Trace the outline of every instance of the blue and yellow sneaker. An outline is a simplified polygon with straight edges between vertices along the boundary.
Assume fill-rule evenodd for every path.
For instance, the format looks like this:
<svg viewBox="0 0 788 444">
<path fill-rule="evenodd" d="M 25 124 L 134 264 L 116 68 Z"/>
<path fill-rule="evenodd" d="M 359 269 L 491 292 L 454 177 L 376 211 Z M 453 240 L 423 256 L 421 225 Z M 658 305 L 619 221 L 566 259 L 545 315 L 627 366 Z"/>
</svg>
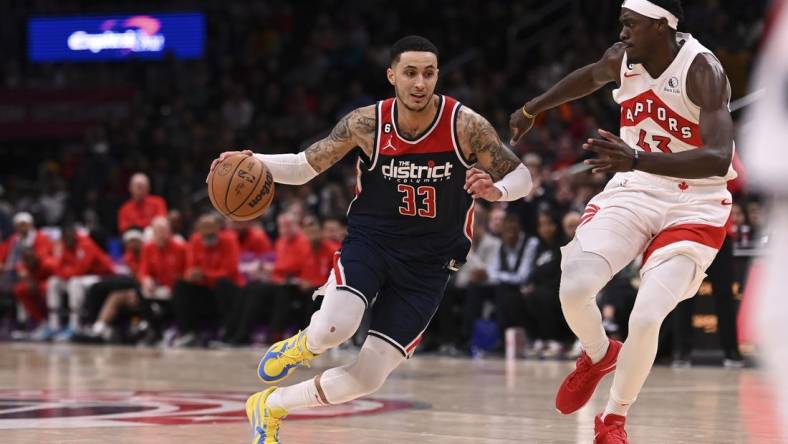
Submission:
<svg viewBox="0 0 788 444">
<path fill-rule="evenodd" d="M 258 366 L 258 376 L 264 382 L 270 384 L 278 383 L 289 377 L 291 373 L 301 366 L 309 366 L 309 362 L 317 356 L 308 350 L 306 332 L 302 330 L 294 336 L 285 340 L 278 342 L 271 346 L 261 360 Z"/>
<path fill-rule="evenodd" d="M 246 400 L 246 413 L 253 431 L 253 439 L 252 444 L 281 444 L 279 437 L 279 428 L 282 419 L 286 417 L 288 412 L 282 408 L 271 408 L 266 405 L 269 396 L 278 387 L 272 387 L 264 391 L 255 393 Z"/>
</svg>

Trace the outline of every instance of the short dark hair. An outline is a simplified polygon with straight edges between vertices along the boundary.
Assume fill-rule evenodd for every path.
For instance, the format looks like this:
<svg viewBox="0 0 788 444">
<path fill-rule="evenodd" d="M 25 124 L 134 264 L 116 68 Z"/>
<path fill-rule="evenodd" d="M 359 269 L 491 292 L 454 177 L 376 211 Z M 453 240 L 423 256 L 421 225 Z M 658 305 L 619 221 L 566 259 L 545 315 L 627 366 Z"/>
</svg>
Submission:
<svg viewBox="0 0 788 444">
<path fill-rule="evenodd" d="M 681 0 L 649 0 L 653 3 L 665 9 L 670 12 L 677 17 L 680 21 L 684 21 L 684 13 L 682 5 Z"/>
<path fill-rule="evenodd" d="M 426 52 L 430 52 L 436 55 L 436 58 L 439 58 L 439 52 L 436 46 L 426 38 L 418 35 L 410 35 L 402 38 L 393 44 L 390 50 L 390 64 L 394 64 L 398 62 L 402 53 L 410 51 Z"/>
</svg>

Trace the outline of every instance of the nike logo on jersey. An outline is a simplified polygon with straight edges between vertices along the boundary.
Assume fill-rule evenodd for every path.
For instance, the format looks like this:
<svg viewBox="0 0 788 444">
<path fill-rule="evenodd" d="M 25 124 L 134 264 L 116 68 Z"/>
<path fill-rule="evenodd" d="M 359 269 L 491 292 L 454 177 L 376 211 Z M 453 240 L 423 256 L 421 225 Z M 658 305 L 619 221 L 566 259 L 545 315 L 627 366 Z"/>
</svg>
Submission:
<svg viewBox="0 0 788 444">
<path fill-rule="evenodd" d="M 633 73 L 625 72 L 624 75 L 624 77 L 628 78 L 641 75 L 639 74 L 641 73 Z"/>
<path fill-rule="evenodd" d="M 721 205 L 728 206 L 732 205 L 732 201 L 725 199 L 724 198 L 721 202 Z"/>
</svg>

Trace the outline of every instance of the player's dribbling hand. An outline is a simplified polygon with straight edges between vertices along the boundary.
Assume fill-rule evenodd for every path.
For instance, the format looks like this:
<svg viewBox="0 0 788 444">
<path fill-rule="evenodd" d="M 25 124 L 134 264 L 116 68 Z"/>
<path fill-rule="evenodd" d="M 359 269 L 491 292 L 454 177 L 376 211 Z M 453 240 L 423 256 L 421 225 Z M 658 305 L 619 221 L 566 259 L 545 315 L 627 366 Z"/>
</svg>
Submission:
<svg viewBox="0 0 788 444">
<path fill-rule="evenodd" d="M 598 131 L 603 139 L 589 138 L 582 148 L 598 154 L 597 158 L 585 160 L 584 163 L 593 167 L 592 171 L 595 173 L 602 173 L 625 172 L 633 170 L 634 161 L 634 149 L 617 136 L 605 130 L 599 129 Z"/>
<path fill-rule="evenodd" d="M 524 134 L 528 132 L 533 126 L 534 122 L 534 118 L 528 118 L 524 115 L 522 106 L 513 112 L 510 117 L 510 126 L 511 134 L 510 145 L 515 146 Z"/>
<path fill-rule="evenodd" d="M 226 151 L 221 153 L 218 158 L 214 159 L 210 167 L 209 173 L 213 171 L 218 164 L 228 157 L 238 153 L 250 156 L 254 154 L 251 150 L 244 150 L 242 151 Z M 208 178 L 206 176 L 206 183 L 208 182 Z"/>
<path fill-rule="evenodd" d="M 472 168 L 466 171 L 466 182 L 463 188 L 474 198 L 481 198 L 492 202 L 496 201 L 502 197 L 502 193 L 494 184 L 490 175 L 486 172 L 476 168 Z"/>
</svg>

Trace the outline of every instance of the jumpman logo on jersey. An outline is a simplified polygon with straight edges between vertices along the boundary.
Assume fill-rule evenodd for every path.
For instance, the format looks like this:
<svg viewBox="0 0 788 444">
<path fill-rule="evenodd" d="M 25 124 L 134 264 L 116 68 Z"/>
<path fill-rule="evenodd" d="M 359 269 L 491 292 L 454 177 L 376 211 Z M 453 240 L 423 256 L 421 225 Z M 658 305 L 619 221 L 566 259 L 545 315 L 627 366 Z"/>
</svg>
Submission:
<svg viewBox="0 0 788 444">
<path fill-rule="evenodd" d="M 384 152 L 386 149 L 390 149 L 396 151 L 396 147 L 393 146 L 392 142 L 392 138 L 390 135 L 389 137 L 386 144 L 382 149 Z"/>
</svg>

